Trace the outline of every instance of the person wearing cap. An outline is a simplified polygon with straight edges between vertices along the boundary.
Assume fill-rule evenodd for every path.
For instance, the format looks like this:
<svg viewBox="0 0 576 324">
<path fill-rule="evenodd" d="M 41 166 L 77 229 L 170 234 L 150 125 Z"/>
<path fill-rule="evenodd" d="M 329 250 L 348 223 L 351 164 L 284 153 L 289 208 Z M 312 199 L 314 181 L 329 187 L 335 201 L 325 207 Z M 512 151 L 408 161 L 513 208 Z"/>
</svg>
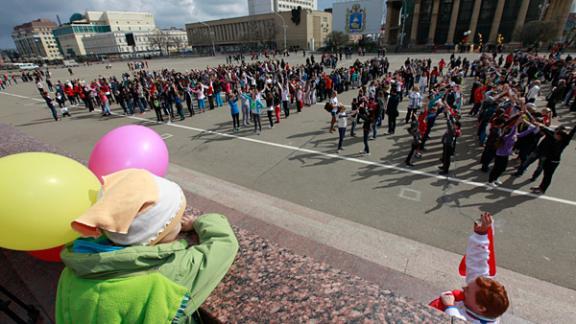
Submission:
<svg viewBox="0 0 576 324">
<path fill-rule="evenodd" d="M 224 216 L 217 214 L 205 214 L 196 219 L 183 215 L 186 207 L 186 200 L 181 188 L 175 183 L 140 169 L 127 169 L 103 177 L 103 184 L 98 201 L 70 225 L 83 237 L 66 246 L 60 255 L 65 266 L 59 280 L 56 304 L 56 323 L 192 323 L 198 321 L 196 311 L 225 275 L 233 262 L 238 249 L 238 243 L 230 225 Z M 176 240 L 179 232 L 195 229 L 199 239 L 199 245 L 188 245 L 187 240 Z"/>
</svg>

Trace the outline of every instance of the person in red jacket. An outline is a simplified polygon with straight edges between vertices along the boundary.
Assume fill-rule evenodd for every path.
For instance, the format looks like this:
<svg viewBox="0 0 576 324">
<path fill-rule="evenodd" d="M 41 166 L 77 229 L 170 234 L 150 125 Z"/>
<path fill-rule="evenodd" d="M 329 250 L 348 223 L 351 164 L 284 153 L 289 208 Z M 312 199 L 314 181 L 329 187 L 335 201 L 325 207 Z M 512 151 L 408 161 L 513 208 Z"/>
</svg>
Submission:
<svg viewBox="0 0 576 324">
<path fill-rule="evenodd" d="M 481 109 L 482 102 L 484 98 L 484 94 L 488 89 L 489 88 L 485 85 L 480 85 L 482 86 L 477 87 L 473 94 L 473 100 L 474 104 L 469 114 L 470 116 L 474 116 L 478 114 L 480 107 Z"/>
<path fill-rule="evenodd" d="M 80 102 L 80 98 L 83 93 L 81 86 L 76 82 L 73 87 L 73 92 L 74 96 L 77 101 L 76 104 L 78 105 Z"/>
<path fill-rule="evenodd" d="M 65 86 L 64 91 L 69 101 L 72 105 L 76 105 L 76 99 L 74 93 L 74 91 L 70 83 L 67 83 Z"/>
<path fill-rule="evenodd" d="M 443 58 L 439 61 L 438 65 L 440 74 L 443 74 L 443 70 L 446 66 L 446 63 Z"/>
</svg>

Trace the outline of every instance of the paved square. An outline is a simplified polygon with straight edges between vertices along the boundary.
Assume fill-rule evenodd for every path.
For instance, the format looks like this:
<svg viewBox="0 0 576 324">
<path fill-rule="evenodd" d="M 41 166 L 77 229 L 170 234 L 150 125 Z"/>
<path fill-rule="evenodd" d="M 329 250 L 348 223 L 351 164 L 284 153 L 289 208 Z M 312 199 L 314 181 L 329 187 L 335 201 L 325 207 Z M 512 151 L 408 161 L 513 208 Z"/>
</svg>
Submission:
<svg viewBox="0 0 576 324">
<path fill-rule="evenodd" d="M 402 164 L 409 150 L 410 138 L 401 125 L 401 113 L 397 135 L 381 136 L 370 142 L 372 155 L 367 157 L 358 154 L 362 149 L 362 139 L 346 137 L 343 154 L 336 154 L 337 135 L 328 133 L 329 116 L 320 105 L 305 108 L 301 114 L 294 113 L 270 129 L 265 128 L 259 137 L 249 128 L 234 134 L 228 106 L 171 124 L 156 124 L 153 112 L 131 117 L 121 117 L 119 106 L 113 105 L 114 116 L 102 118 L 99 112 L 89 113 L 81 109 L 71 109 L 72 117 L 59 122 L 54 122 L 32 83 L 25 83 L 10 88 L 0 95 L 0 120 L 44 141 L 87 159 L 94 144 L 105 132 L 124 124 L 140 124 L 150 126 L 166 138 L 173 163 L 345 219 L 454 252 L 463 254 L 465 240 L 470 232 L 472 220 L 477 218 L 482 210 L 495 213 L 498 266 L 570 288 L 576 289 L 576 252 L 576 225 L 575 172 L 574 143 L 566 149 L 562 162 L 546 195 L 538 197 L 527 193 L 530 184 L 527 177 L 511 178 L 511 169 L 517 162 L 512 160 L 501 188 L 489 191 L 485 186 L 487 175 L 481 172 L 478 161 L 481 151 L 475 140 L 475 119 L 463 117 L 463 135 L 458 141 L 454 164 L 448 177 L 436 175 L 441 149 L 440 138 L 445 126 L 440 123 L 432 134 L 427 151 L 414 168 L 406 169 Z M 191 68 L 211 66 L 225 63 L 225 57 L 210 58 L 155 60 L 150 62 L 153 69 L 168 68 L 183 71 Z M 125 63 L 112 63 L 112 69 L 106 69 L 104 64 L 75 68 L 73 77 L 89 81 L 99 76 L 119 75 L 128 69 Z M 576 117 L 560 107 L 560 122 L 574 124 Z M 53 69 L 53 80 L 66 80 L 70 77 L 65 69 Z M 392 69 L 396 68 L 406 59 L 406 55 L 391 55 Z M 349 104 L 356 91 L 339 94 L 340 102 Z M 301 54 L 287 58 L 290 63 L 303 62 Z M 433 54 L 433 61 L 437 62 L 442 55 L 447 60 L 448 55 Z M 425 53 L 409 57 L 429 57 Z M 405 100 L 400 109 L 405 110 Z"/>
</svg>

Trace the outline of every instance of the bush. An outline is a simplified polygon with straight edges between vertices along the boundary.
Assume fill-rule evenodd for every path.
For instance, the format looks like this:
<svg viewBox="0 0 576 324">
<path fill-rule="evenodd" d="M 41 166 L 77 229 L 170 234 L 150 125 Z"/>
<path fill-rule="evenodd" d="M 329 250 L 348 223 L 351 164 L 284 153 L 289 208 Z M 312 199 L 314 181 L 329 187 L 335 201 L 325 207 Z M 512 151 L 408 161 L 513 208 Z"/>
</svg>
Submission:
<svg viewBox="0 0 576 324">
<path fill-rule="evenodd" d="M 330 47 L 334 49 L 337 49 L 349 43 L 349 35 L 345 33 L 336 31 L 334 31 L 327 35 L 326 42 L 327 47 Z"/>
<path fill-rule="evenodd" d="M 545 43 L 555 40 L 557 33 L 557 25 L 550 21 L 531 21 L 524 25 L 520 34 L 520 39 L 524 46 L 530 46 L 534 45 L 538 46 L 538 43 L 542 42 Z"/>
</svg>

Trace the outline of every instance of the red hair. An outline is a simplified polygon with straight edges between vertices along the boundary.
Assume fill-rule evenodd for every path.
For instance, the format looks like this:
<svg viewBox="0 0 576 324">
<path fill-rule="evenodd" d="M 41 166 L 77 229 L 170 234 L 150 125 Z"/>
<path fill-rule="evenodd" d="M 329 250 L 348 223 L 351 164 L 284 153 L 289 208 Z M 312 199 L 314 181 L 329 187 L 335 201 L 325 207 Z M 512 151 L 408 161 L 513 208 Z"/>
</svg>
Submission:
<svg viewBox="0 0 576 324">
<path fill-rule="evenodd" d="M 480 288 L 476 294 L 476 300 L 478 304 L 486 309 L 482 315 L 492 318 L 496 318 L 502 315 L 509 307 L 509 299 L 505 287 L 497 281 L 484 277 L 478 277 L 475 281 Z"/>
</svg>

